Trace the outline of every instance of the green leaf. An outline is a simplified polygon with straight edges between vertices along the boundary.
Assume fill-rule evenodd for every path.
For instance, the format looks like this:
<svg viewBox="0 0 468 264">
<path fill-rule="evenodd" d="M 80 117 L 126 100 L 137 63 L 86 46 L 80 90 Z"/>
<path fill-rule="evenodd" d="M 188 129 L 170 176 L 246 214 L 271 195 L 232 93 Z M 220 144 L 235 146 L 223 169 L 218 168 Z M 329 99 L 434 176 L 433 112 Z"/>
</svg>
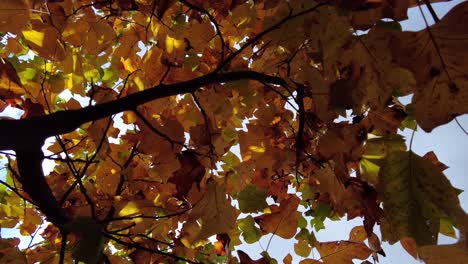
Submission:
<svg viewBox="0 0 468 264">
<path fill-rule="evenodd" d="M 256 242 L 261 238 L 262 234 L 261 230 L 255 226 L 255 222 L 252 216 L 249 215 L 248 217 L 241 219 L 238 220 L 238 225 L 240 229 L 242 232 L 242 236 L 246 242 L 250 244 Z"/>
<path fill-rule="evenodd" d="M 299 228 L 303 229 L 307 227 L 307 220 L 303 217 L 301 216 L 298 221 L 298 228 Z"/>
<path fill-rule="evenodd" d="M 453 223 L 450 219 L 444 217 L 440 219 L 440 223 L 439 232 L 444 235 L 447 236 L 454 238 L 456 238 L 456 235 Z"/>
<path fill-rule="evenodd" d="M 330 206 L 326 204 L 320 202 L 314 210 L 312 215 L 313 219 L 311 220 L 311 224 L 317 232 L 318 231 L 322 229 L 325 229 L 324 222 L 325 219 L 330 216 L 331 210 Z"/>
<path fill-rule="evenodd" d="M 23 82 L 33 80 L 35 78 L 37 71 L 36 69 L 32 68 L 26 68 L 25 70 L 18 73 L 18 75 Z"/>
<path fill-rule="evenodd" d="M 303 193 L 301 197 L 302 201 L 311 201 L 315 200 L 317 192 L 316 188 L 309 184 L 302 184 L 299 189 L 299 192 Z"/>
<path fill-rule="evenodd" d="M 232 152 L 230 151 L 226 153 L 227 154 L 223 156 L 221 160 L 222 161 L 227 165 L 226 168 L 222 167 L 226 170 L 228 169 L 232 169 L 234 168 L 240 164 L 240 159 Z"/>
<path fill-rule="evenodd" d="M 440 219 L 444 216 L 447 216 L 458 224 L 464 225 L 464 218 L 465 214 L 461 207 L 455 190 L 440 169 L 427 160 L 411 152 L 396 151 L 388 154 L 380 173 L 379 191 L 383 194 L 384 216 L 381 227 L 382 231 L 383 240 L 387 240 L 392 244 L 405 237 L 412 237 L 419 246 L 434 244 L 437 242 L 437 234 L 439 230 Z"/>
<path fill-rule="evenodd" d="M 360 160 L 360 165 L 361 175 L 363 179 L 372 184 L 377 184 L 378 182 L 378 177 L 380 168 L 381 167 L 376 164 L 370 160 L 364 158 Z"/>
<path fill-rule="evenodd" d="M 244 213 L 249 213 L 261 211 L 269 205 L 266 202 L 267 190 L 257 188 L 255 185 L 249 185 L 239 193 L 238 198 L 240 211 Z"/>
<path fill-rule="evenodd" d="M 376 137 L 368 139 L 365 144 L 365 151 L 363 157 L 367 159 L 381 159 L 385 158 L 388 153 L 394 151 L 406 150 L 406 146 L 404 137 L 400 135 L 387 135 L 389 136 Z"/>
<path fill-rule="evenodd" d="M 404 130 L 406 128 L 413 130 L 416 130 L 417 128 L 417 123 L 414 117 L 415 116 L 409 115 L 401 122 L 400 129 L 400 130 Z"/>
</svg>

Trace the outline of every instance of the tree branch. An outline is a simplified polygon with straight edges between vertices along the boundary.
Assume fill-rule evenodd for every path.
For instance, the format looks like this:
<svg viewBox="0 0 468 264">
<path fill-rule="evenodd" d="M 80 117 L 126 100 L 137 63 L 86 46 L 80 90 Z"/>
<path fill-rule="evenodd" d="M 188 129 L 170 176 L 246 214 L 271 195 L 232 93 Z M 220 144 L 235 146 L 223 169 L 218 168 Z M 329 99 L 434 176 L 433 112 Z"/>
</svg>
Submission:
<svg viewBox="0 0 468 264">
<path fill-rule="evenodd" d="M 39 208 L 44 215 L 46 215 L 47 219 L 60 229 L 68 222 L 66 215 L 62 208 L 60 207 L 44 177 L 42 169 L 43 153 L 41 149 L 41 145 L 36 145 L 29 149 L 25 150 L 17 150 L 16 152 L 17 164 L 20 176 L 18 180 L 22 183 L 22 187 L 32 200 Z"/>
<path fill-rule="evenodd" d="M 223 83 L 240 80 L 255 80 L 277 85 L 286 86 L 286 82 L 282 78 L 268 75 L 253 71 L 238 71 L 219 74 L 212 73 L 186 81 L 167 85 L 161 84 L 146 90 L 132 94 L 122 98 L 109 102 L 74 110 L 59 111 L 48 115 L 38 116 L 20 120 L 0 120 L 0 130 L 3 134 L 0 140 L 0 150 L 21 149 L 27 149 L 51 136 L 72 132 L 84 123 L 97 120 L 118 113 L 129 110 L 133 110 L 136 106 L 161 98 L 182 94 L 191 93 L 203 86 L 213 83 Z"/>
</svg>

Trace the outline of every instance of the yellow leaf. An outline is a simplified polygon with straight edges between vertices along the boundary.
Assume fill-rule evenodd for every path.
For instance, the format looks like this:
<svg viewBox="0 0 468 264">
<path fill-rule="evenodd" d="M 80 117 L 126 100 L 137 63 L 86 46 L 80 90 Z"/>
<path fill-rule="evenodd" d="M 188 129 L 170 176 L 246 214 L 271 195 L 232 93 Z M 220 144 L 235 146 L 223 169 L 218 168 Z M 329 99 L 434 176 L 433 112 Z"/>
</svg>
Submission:
<svg viewBox="0 0 468 264">
<path fill-rule="evenodd" d="M 137 70 L 137 69 L 132 60 L 131 59 L 131 58 L 124 59 L 122 56 L 120 60 L 125 70 L 126 70 L 131 73 Z"/>
<path fill-rule="evenodd" d="M 28 45 L 33 51 L 37 52 L 39 56 L 56 61 L 62 61 L 65 57 L 65 51 L 63 46 L 60 40 L 60 35 L 57 29 L 36 19 L 32 21 L 32 29 L 22 31 L 22 33 Z"/>
<path fill-rule="evenodd" d="M 170 54 L 174 52 L 174 48 L 175 49 L 179 48 L 182 44 L 182 41 L 180 40 L 178 40 L 169 36 L 166 36 L 166 51 Z"/>
<path fill-rule="evenodd" d="M 137 76 L 134 79 L 134 83 L 136 84 L 139 91 L 143 91 L 145 88 L 145 86 L 141 78 Z"/>
<path fill-rule="evenodd" d="M 44 43 L 44 39 L 45 35 L 43 32 L 41 32 L 34 30 L 25 30 L 24 32 L 23 30 L 23 35 L 27 41 L 28 41 L 40 47 L 43 47 Z"/>
<path fill-rule="evenodd" d="M 261 146 L 250 146 L 248 147 L 249 149 L 250 150 L 257 153 L 263 153 L 265 152 L 265 148 Z"/>
<path fill-rule="evenodd" d="M 133 202 L 129 201 L 121 210 L 120 209 L 119 216 L 129 216 L 137 214 L 140 210 L 138 208 L 137 204 Z"/>
</svg>

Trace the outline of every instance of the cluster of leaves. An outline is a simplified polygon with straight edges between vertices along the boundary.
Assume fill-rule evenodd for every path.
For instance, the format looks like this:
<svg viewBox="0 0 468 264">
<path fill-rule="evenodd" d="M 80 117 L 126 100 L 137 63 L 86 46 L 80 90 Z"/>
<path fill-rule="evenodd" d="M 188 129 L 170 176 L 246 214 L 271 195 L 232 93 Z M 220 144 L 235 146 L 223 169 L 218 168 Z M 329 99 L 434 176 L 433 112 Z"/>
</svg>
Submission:
<svg viewBox="0 0 468 264">
<path fill-rule="evenodd" d="M 19 228 L 22 235 L 35 235 L 38 231 L 45 241 L 20 251 L 14 239 L 0 239 L 1 262 L 70 262 L 74 259 L 90 263 L 165 263 L 184 262 L 275 263 L 265 250 L 261 259 L 254 261 L 244 252 L 238 250 L 238 259 L 230 253 L 240 243 L 254 243 L 269 233 L 295 241 L 294 252 L 304 258 L 300 263 L 351 263 L 354 258 L 365 260 L 382 251 L 373 227 L 380 226 L 383 241 L 401 242 L 413 256 L 440 263 L 442 254 L 466 259 L 465 245 L 436 246 L 438 232 L 454 236 L 454 226 L 466 232 L 466 215 L 460 206 L 456 191 L 442 172 L 444 168 L 432 152 L 421 158 L 407 148 L 397 129 L 415 129 L 416 123 L 427 132 L 468 111 L 467 2 L 460 4 L 433 26 L 419 32 L 403 32 L 398 22 L 406 18 L 407 9 L 420 1 L 397 0 L 359 1 L 318 0 L 266 1 L 218 0 L 0 0 L 0 108 L 15 107 L 24 111 L 21 119 L 0 119 L 0 147 L 7 161 L 8 174 L 0 190 L 0 227 Z M 353 229 L 348 240 L 332 242 L 316 242 L 313 230 L 321 230 L 326 218 L 343 218 L 363 217 L 363 225 Z M 53 160 L 55 165 L 47 176 L 41 168 L 44 159 Z M 414 93 L 412 104 L 402 106 L 397 97 Z M 53 154 L 45 156 L 41 149 L 45 139 L 54 138 L 46 148 Z M 352 121 L 335 121 L 352 109 Z M 322 259 L 309 259 L 312 248 L 317 249 Z M 292 263 L 290 254 L 282 261 Z"/>
</svg>

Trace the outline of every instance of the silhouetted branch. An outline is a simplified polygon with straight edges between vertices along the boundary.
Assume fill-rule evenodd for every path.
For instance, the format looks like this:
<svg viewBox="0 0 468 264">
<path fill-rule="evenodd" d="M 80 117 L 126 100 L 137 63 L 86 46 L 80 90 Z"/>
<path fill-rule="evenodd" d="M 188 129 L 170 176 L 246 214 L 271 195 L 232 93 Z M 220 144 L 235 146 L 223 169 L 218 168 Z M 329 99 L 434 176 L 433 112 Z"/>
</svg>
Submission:
<svg viewBox="0 0 468 264">
<path fill-rule="evenodd" d="M 13 149 L 28 148 L 40 141 L 41 143 L 48 137 L 73 131 L 81 125 L 87 122 L 98 120 L 121 112 L 135 109 L 139 105 L 161 98 L 182 94 L 191 93 L 203 86 L 214 83 L 223 83 L 240 80 L 254 80 L 282 86 L 287 86 L 283 78 L 269 75 L 253 71 L 236 71 L 238 72 L 218 73 L 212 73 L 186 81 L 166 85 L 161 84 L 149 89 L 126 96 L 112 101 L 91 106 L 76 110 L 69 110 L 56 112 L 48 115 L 36 116 L 20 120 L 0 120 L 0 129 L 3 133 L 3 137 L 0 138 L 0 150 L 8 150 Z"/>
<path fill-rule="evenodd" d="M 115 237 L 111 235 L 104 233 L 104 236 L 117 243 L 125 246 L 129 248 L 132 248 L 141 250 L 160 255 L 163 255 L 172 258 L 176 260 L 184 261 L 188 263 L 195 264 L 199 264 L 200 262 L 191 261 L 191 260 L 180 257 L 171 253 L 166 252 L 158 250 L 145 247 L 135 242 L 132 243 L 126 242 Z"/>
</svg>

